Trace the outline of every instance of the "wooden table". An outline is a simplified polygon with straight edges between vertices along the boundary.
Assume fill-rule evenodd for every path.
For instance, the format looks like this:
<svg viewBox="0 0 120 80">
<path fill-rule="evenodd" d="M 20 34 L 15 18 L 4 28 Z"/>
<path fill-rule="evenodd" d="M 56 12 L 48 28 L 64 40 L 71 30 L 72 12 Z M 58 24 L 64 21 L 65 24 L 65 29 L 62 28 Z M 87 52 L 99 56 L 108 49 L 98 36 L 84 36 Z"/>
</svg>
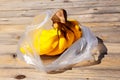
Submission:
<svg viewBox="0 0 120 80">
<path fill-rule="evenodd" d="M 0 80 L 29 80 L 120 80 L 120 0 L 0 0 Z M 103 59 L 101 64 L 97 65 L 82 67 L 73 68 L 72 70 L 68 70 L 62 73 L 56 74 L 47 74 L 43 72 L 39 71 L 35 69 L 30 65 L 29 65 L 22 61 L 17 59 L 15 54 L 16 54 L 17 43 L 21 35 L 24 31 L 27 25 L 31 24 L 32 19 L 33 20 L 34 16 L 40 14 L 38 13 L 48 10 L 52 10 L 57 9 L 59 8 L 63 8 L 67 10 L 69 15 L 69 18 L 73 18 L 76 19 L 82 23 L 80 24 L 87 26 L 94 32 L 96 36 L 98 36 L 103 39 L 108 49 L 108 55 Z"/>
</svg>

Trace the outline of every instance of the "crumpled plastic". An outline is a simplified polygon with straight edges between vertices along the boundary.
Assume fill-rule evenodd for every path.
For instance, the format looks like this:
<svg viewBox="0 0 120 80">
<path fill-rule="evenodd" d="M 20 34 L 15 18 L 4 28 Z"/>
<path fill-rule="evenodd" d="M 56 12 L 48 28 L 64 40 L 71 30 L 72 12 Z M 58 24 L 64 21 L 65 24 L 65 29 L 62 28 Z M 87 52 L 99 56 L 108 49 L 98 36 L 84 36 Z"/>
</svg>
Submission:
<svg viewBox="0 0 120 80">
<path fill-rule="evenodd" d="M 41 13 L 39 16 L 38 15 L 36 20 L 33 21 L 36 21 L 32 23 L 35 23 L 27 27 L 25 32 L 21 37 L 18 43 L 17 54 L 19 58 L 23 60 L 28 64 L 35 65 L 33 66 L 40 70 L 47 72 L 54 71 L 58 71 L 63 68 L 66 68 L 67 66 L 79 63 L 83 61 L 89 60 L 93 58 L 92 53 L 93 55 L 92 50 L 98 45 L 98 41 L 96 37 L 90 30 L 88 27 L 82 26 L 80 25 L 81 30 L 82 28 L 82 38 L 81 38 L 76 41 L 66 50 L 60 55 L 59 56 L 57 59 L 48 64 L 44 64 L 43 60 L 42 60 L 40 55 L 37 54 L 33 46 L 32 41 L 32 34 L 34 31 L 35 30 L 41 28 L 48 29 L 52 28 L 52 23 L 50 19 L 51 15 L 52 16 L 51 12 L 49 11 L 45 13 Z M 28 52 L 25 54 L 21 53 L 20 48 L 22 46 L 26 45 L 26 43 L 30 45 L 32 48 L 33 53 Z"/>
</svg>

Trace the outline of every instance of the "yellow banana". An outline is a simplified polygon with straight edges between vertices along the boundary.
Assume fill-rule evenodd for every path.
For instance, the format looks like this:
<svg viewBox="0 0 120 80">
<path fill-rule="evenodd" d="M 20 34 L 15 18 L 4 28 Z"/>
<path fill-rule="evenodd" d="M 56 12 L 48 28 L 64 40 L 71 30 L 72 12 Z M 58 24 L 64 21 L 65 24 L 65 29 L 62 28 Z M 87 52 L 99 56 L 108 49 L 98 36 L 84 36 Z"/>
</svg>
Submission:
<svg viewBox="0 0 120 80">
<path fill-rule="evenodd" d="M 40 55 L 49 53 L 50 52 L 57 46 L 58 42 L 58 38 L 57 31 L 54 29 L 50 30 L 43 30 L 43 31 L 39 37 L 38 41 L 39 39 L 38 43 L 39 47 L 39 50 L 38 48 Z"/>
<path fill-rule="evenodd" d="M 39 55 L 43 55 L 50 52 L 51 51 L 57 46 L 58 42 L 58 38 L 56 30 L 44 30 L 40 31 L 39 29 L 35 31 L 34 30 L 33 37 L 33 43 L 32 43 L 35 50 Z M 20 47 L 20 51 L 25 54 L 26 52 L 26 50 L 30 52 L 30 53 L 34 53 L 32 52 L 32 48 L 28 45 L 30 44 L 25 44 L 24 46 Z"/>
<path fill-rule="evenodd" d="M 40 40 L 40 48 L 39 46 L 40 50 L 39 48 L 40 52 L 40 56 L 42 53 L 46 54 L 50 52 L 56 47 L 58 43 L 58 39 L 57 35 L 55 36 L 54 36 L 50 38 L 49 39 L 44 41 Z"/>
<path fill-rule="evenodd" d="M 67 41 L 63 34 L 61 34 L 61 31 L 59 37 L 58 41 L 59 41 L 57 46 L 54 50 L 47 54 L 46 55 L 52 56 L 60 54 L 67 48 L 66 44 L 67 46 Z"/>
</svg>

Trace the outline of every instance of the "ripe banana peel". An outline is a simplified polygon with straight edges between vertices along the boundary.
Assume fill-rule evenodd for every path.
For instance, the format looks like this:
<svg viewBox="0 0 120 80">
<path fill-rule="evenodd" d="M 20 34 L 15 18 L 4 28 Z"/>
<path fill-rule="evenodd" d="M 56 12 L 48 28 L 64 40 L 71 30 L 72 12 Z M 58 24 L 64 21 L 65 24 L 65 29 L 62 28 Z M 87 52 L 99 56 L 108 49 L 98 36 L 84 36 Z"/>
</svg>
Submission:
<svg viewBox="0 0 120 80">
<path fill-rule="evenodd" d="M 76 22 L 78 21 L 73 20 L 75 21 L 70 21 L 73 25 L 74 26 L 69 26 L 71 30 L 67 29 L 69 30 L 66 30 L 66 34 L 65 35 L 61 32 L 63 31 L 58 30 L 58 26 L 59 27 L 61 26 L 57 25 L 57 22 L 56 25 L 54 25 L 55 28 L 48 30 L 46 30 L 42 29 L 44 30 L 39 29 L 35 31 L 34 30 L 33 37 L 33 46 L 36 52 L 40 55 L 47 55 L 52 56 L 57 55 L 62 53 L 68 48 L 77 40 L 81 37 L 82 37 L 82 32 L 80 28 L 78 23 Z M 25 54 L 29 51 L 29 53 L 33 53 L 32 49 L 28 43 L 26 46 L 25 44 L 23 48 L 21 45 L 20 50 L 23 54 Z M 27 52 L 26 51 L 27 48 Z"/>
</svg>

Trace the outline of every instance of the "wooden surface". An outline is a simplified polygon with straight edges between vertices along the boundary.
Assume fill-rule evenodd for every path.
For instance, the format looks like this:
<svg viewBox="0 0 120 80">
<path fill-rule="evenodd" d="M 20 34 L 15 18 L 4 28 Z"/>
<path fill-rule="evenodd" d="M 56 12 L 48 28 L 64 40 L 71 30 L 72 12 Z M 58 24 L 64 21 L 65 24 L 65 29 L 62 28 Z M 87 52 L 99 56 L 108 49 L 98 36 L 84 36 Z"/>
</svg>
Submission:
<svg viewBox="0 0 120 80">
<path fill-rule="evenodd" d="M 0 0 L 0 80 L 22 80 L 20 79 L 27 80 L 120 80 L 120 0 Z M 19 38 L 24 31 L 27 25 L 31 24 L 32 19 L 33 20 L 34 16 L 40 14 L 38 13 L 48 10 L 52 10 L 57 9 L 59 8 L 63 8 L 67 10 L 69 15 L 69 18 L 73 18 L 76 19 L 82 23 L 80 24 L 87 26 L 94 32 L 96 36 L 98 36 L 103 39 L 108 49 L 108 55 L 103 59 L 101 64 L 83 67 L 78 67 L 71 69 L 73 70 L 68 70 L 63 73 L 55 74 L 47 74 L 43 72 L 39 71 L 35 69 L 30 65 L 28 65 L 24 62 L 20 60 L 17 59 L 15 55 L 16 53 L 17 43 L 19 39 Z"/>
</svg>

